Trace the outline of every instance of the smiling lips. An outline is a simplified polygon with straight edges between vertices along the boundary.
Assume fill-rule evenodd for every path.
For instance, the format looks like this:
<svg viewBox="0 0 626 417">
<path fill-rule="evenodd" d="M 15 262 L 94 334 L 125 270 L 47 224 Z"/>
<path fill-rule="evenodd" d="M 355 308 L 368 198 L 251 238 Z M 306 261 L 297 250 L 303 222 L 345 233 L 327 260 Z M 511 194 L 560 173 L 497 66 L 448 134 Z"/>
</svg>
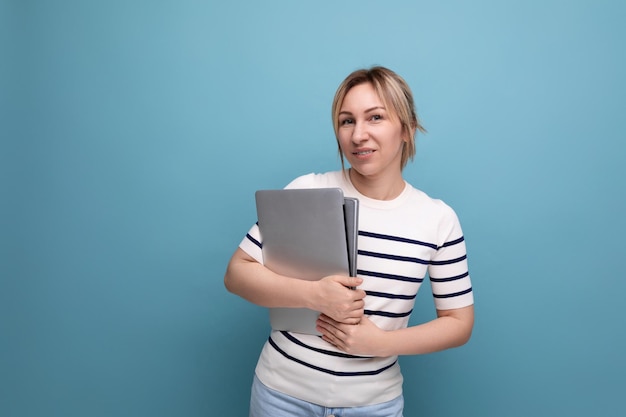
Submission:
<svg viewBox="0 0 626 417">
<path fill-rule="evenodd" d="M 371 154 L 375 151 L 371 150 L 364 150 L 362 151 L 356 151 L 351 153 L 354 155 L 359 156 L 363 156 Z"/>
</svg>

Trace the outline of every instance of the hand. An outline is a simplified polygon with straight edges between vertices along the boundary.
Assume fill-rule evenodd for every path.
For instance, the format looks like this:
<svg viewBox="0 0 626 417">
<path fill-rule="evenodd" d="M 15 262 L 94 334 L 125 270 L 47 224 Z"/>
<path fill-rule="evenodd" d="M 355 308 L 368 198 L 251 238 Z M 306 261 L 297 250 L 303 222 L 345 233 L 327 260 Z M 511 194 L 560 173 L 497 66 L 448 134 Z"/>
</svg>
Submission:
<svg viewBox="0 0 626 417">
<path fill-rule="evenodd" d="M 322 313 L 337 322 L 348 324 L 355 324 L 359 322 L 364 313 L 364 303 L 365 291 L 358 289 L 352 289 L 363 283 L 361 278 L 336 275 L 332 275 L 315 282 L 317 286 L 316 296 L 316 301 L 313 306 L 313 309 Z"/>
<path fill-rule="evenodd" d="M 322 313 L 317 320 L 317 330 L 322 334 L 322 338 L 344 352 L 357 355 L 388 356 L 384 350 L 384 336 L 386 332 L 377 326 L 364 315 L 358 324 L 346 324 L 338 322 Z"/>
</svg>

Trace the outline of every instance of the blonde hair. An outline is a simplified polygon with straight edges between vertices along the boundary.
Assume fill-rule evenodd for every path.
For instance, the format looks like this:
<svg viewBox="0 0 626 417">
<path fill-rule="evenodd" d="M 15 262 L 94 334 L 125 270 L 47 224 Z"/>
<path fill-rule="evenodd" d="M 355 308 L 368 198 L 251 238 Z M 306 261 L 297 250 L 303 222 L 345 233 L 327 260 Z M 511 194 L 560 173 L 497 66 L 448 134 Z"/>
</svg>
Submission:
<svg viewBox="0 0 626 417">
<path fill-rule="evenodd" d="M 353 72 L 339 85 L 334 97 L 332 107 L 332 119 L 334 130 L 338 144 L 342 167 L 344 166 L 344 157 L 339 144 L 338 134 L 339 124 L 339 114 L 346 95 L 355 86 L 367 83 L 371 84 L 385 107 L 393 117 L 400 121 L 403 133 L 407 135 L 402 152 L 401 163 L 401 168 L 405 167 L 409 159 L 413 160 L 416 151 L 415 138 L 417 130 L 425 134 L 427 132 L 420 123 L 417 116 L 412 93 L 406 81 L 393 71 L 381 66 L 375 66 L 368 69 L 360 69 Z"/>
</svg>

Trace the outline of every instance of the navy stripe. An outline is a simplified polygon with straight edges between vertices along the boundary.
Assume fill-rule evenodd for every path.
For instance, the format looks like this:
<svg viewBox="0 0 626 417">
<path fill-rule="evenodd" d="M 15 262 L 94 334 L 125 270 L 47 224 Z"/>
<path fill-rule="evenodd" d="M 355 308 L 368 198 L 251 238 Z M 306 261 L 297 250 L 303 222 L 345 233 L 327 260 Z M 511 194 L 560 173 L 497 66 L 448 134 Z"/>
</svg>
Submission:
<svg viewBox="0 0 626 417">
<path fill-rule="evenodd" d="M 383 317 L 396 318 L 406 317 L 410 315 L 411 314 L 413 310 L 411 310 L 407 312 L 399 313 L 395 313 L 384 311 L 380 311 L 364 310 L 364 314 L 368 315 L 383 316 Z"/>
<path fill-rule="evenodd" d="M 360 255 L 392 260 L 410 262 L 422 264 L 429 264 L 429 260 L 423 260 L 419 258 L 400 256 L 393 255 L 381 253 L 366 251 L 362 250 L 358 250 L 358 254 Z"/>
<path fill-rule="evenodd" d="M 448 294 L 441 294 L 441 295 L 432 293 L 435 298 L 451 298 L 459 296 L 472 292 L 472 288 L 470 286 L 470 288 L 459 292 Z"/>
<path fill-rule="evenodd" d="M 468 256 L 464 255 L 461 257 L 457 258 L 448 260 L 436 261 L 430 261 L 431 265 L 436 265 L 434 266 L 441 265 L 448 265 L 462 261 L 466 259 L 467 257 Z"/>
<path fill-rule="evenodd" d="M 394 366 L 397 360 L 391 364 L 382 368 L 375 370 L 370 371 L 352 372 L 341 372 L 319 367 L 308 363 L 303 361 L 288 354 L 286 352 L 279 348 L 275 341 L 274 342 L 270 336 L 269 342 L 274 349 L 275 349 L 286 358 L 309 368 L 336 376 L 368 376 L 377 375 Z"/>
<path fill-rule="evenodd" d="M 338 352 L 316 348 L 307 345 L 286 331 L 280 331 L 287 339 L 296 344 L 307 349 L 315 351 L 324 354 L 338 357 L 356 359 L 360 359 L 364 357 L 360 356 L 350 355 L 349 354 Z"/>
<path fill-rule="evenodd" d="M 437 245 L 429 243 L 411 239 L 394 236 L 381 234 L 370 232 L 363 231 L 359 231 L 358 234 L 360 236 L 376 238 L 381 239 L 394 241 L 413 244 L 429 247 L 437 250 Z"/>
<path fill-rule="evenodd" d="M 445 278 L 434 278 L 430 277 L 430 281 L 433 282 L 439 282 L 437 283 L 444 282 L 449 282 L 464 278 L 468 276 L 470 272 L 466 272 L 463 274 L 451 277 Z"/>
<path fill-rule="evenodd" d="M 423 282 L 423 278 L 408 277 L 404 276 L 389 274 L 371 271 L 357 270 L 357 275 L 368 276 L 379 278 L 389 279 L 401 281 L 420 283 Z"/>
<path fill-rule="evenodd" d="M 367 291 L 366 289 L 366 295 L 384 298 L 395 299 L 411 300 L 415 298 L 417 294 L 411 295 L 395 294 L 387 293 L 372 291 Z"/>
<path fill-rule="evenodd" d="M 246 238 L 248 239 L 260 248 L 262 249 L 262 243 L 253 238 L 250 234 L 246 234 Z"/>
<path fill-rule="evenodd" d="M 455 245 L 464 241 L 464 237 L 462 235 L 461 237 L 455 240 L 448 242 L 444 243 L 441 247 L 437 248 L 438 249 Z"/>
</svg>

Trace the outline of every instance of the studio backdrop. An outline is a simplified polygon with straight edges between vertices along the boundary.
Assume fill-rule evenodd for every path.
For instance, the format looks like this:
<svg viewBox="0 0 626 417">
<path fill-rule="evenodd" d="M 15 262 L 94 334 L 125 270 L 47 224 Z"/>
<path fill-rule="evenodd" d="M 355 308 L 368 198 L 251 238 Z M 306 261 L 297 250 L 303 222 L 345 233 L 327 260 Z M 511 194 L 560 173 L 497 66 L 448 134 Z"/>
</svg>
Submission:
<svg viewBox="0 0 626 417">
<path fill-rule="evenodd" d="M 417 157 L 404 171 L 408 182 L 454 207 L 463 225 L 476 301 L 476 328 L 469 344 L 438 354 L 400 358 L 405 378 L 406 416 L 524 417 L 529 416 L 626 416 L 623 395 L 626 384 L 623 253 L 626 230 L 624 215 L 626 72 L 626 2 L 605 0 L 545 1 L 320 1 L 316 2 L 183 0 L 179 1 L 6 1 L 0 2 L 0 133 L 0 415 L 8 417 L 201 416 L 246 416 L 254 366 L 269 329 L 267 311 L 226 292 L 222 282 L 228 260 L 255 219 L 254 192 L 260 188 L 281 188 L 298 175 L 340 169 L 330 112 L 334 91 L 346 75 L 358 68 L 384 64 L 404 77 L 414 92 L 418 113 L 428 133 L 417 137 Z M 419 293 L 411 324 L 431 319 L 435 314 L 429 286 Z"/>
</svg>

